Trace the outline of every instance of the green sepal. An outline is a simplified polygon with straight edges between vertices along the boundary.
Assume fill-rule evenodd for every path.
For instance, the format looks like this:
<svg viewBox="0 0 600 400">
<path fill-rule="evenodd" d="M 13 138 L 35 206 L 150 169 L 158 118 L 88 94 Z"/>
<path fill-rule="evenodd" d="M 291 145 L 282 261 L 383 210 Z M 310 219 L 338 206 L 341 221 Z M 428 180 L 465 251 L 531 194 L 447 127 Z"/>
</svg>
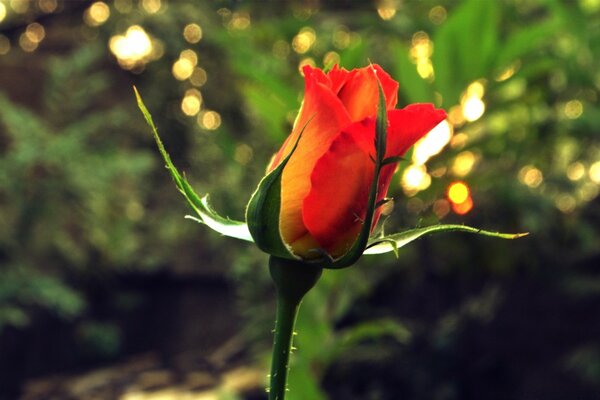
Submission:
<svg viewBox="0 0 600 400">
<path fill-rule="evenodd" d="M 454 231 L 472 233 L 487 236 L 505 239 L 516 239 L 528 235 L 528 233 L 523 233 L 511 234 L 488 231 L 464 225 L 447 224 L 445 225 L 435 225 L 421 228 L 417 228 L 394 234 L 372 239 L 363 254 L 368 255 L 381 254 L 393 251 L 398 256 L 398 249 L 419 238 L 426 235 L 443 232 L 452 232 Z"/>
<path fill-rule="evenodd" d="M 346 268 L 354 264 L 362 255 L 368 244 L 373 220 L 377 205 L 377 201 L 379 178 L 385 156 L 387 141 L 387 130 L 388 124 L 386 102 L 384 93 L 378 78 L 377 77 L 379 96 L 374 147 L 376 152 L 374 159 L 375 163 L 375 168 L 374 175 L 369 194 L 368 205 L 361 230 L 357 238 L 348 252 L 336 260 L 332 262 L 328 260 L 320 260 L 318 264 L 325 268 L 334 269 Z"/>
<path fill-rule="evenodd" d="M 191 207 L 197 214 L 199 218 L 193 217 L 191 219 L 204 224 L 210 228 L 226 236 L 252 242 L 253 240 L 246 223 L 229 219 L 220 215 L 210 206 L 208 194 L 201 198 L 196 194 L 184 175 L 179 172 L 172 162 L 160 138 L 156 127 L 149 112 L 142 100 L 136 88 L 133 87 L 136 97 L 138 106 L 148 124 L 152 130 L 157 146 L 176 185 L 179 190 L 184 196 Z"/>
<path fill-rule="evenodd" d="M 300 258 L 295 256 L 283 240 L 281 236 L 279 221 L 280 217 L 281 189 L 281 179 L 284 168 L 295 151 L 302 136 L 304 130 L 310 121 L 309 120 L 300 133 L 296 142 L 291 150 L 278 166 L 265 176 L 260 182 L 256 190 L 251 197 L 246 210 L 246 220 L 248 225 L 249 231 L 258 247 L 263 251 L 274 256 L 285 259 L 297 260 Z"/>
</svg>

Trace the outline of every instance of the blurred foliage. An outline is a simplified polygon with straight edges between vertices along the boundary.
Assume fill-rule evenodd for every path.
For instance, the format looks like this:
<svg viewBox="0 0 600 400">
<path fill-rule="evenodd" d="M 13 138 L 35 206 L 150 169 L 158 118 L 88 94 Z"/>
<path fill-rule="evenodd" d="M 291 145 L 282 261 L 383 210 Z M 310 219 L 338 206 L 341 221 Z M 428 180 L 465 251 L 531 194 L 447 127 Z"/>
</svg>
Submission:
<svg viewBox="0 0 600 400">
<path fill-rule="evenodd" d="M 448 110 L 454 133 L 446 149 L 426 162 L 430 186 L 404 194 L 401 178 L 411 162 L 403 163 L 390 191 L 397 203 L 385 226 L 389 231 L 439 222 L 462 223 L 503 231 L 531 231 L 531 236 L 512 243 L 452 234 L 422 240 L 404 250 L 397 260 L 390 256 L 366 258 L 350 270 L 327 272 L 302 305 L 290 384 L 289 399 L 383 399 L 403 397 L 418 399 L 590 398 L 600 390 L 600 327 L 596 317 L 600 302 L 599 247 L 600 122 L 598 61 L 600 57 L 600 2 L 596 0 L 414 1 L 342 2 L 271 2 L 267 8 L 261 1 L 121 1 L 107 2 L 110 16 L 102 22 L 86 2 L 61 2 L 54 12 L 44 13 L 39 1 L 23 13 L 9 11 L 0 23 L 0 50 L 7 39 L 14 47 L 0 57 L 0 327 L 25 328 L 42 309 L 74 322 L 83 357 L 105 360 L 126 350 L 116 318 L 96 312 L 97 287 L 110 292 L 113 276 L 166 273 L 178 276 L 222 277 L 235 284 L 245 343 L 252 346 L 256 362 L 266 367 L 273 313 L 265 257 L 255 249 L 221 238 L 181 218 L 187 212 L 159 159 L 130 90 L 135 83 L 153 115 L 169 152 L 200 193 L 210 192 L 219 210 L 238 220 L 271 155 L 288 134 L 303 94 L 299 65 L 361 67 L 370 61 L 380 64 L 400 81 L 399 106 L 414 102 L 432 102 Z M 143 28 L 151 50 L 137 58 L 109 44 L 135 24 Z M 446 190 L 456 180 L 469 184 L 474 208 L 462 216 L 451 211 Z M 33 20 L 45 26 L 45 37 L 32 51 L 23 36 Z M 467 102 L 475 91 L 480 114 L 466 118 Z M 181 35 L 192 22 L 202 29 L 201 39 Z"/>
</svg>

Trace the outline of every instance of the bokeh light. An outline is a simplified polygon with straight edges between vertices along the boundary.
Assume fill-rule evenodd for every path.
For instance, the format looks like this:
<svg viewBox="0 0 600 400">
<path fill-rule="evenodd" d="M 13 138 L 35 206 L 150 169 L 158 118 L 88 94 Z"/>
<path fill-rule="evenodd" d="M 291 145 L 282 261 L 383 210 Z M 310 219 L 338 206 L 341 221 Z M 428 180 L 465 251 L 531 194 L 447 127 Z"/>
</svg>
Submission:
<svg viewBox="0 0 600 400">
<path fill-rule="evenodd" d="M 186 92 L 182 100 L 181 107 L 182 112 L 188 116 L 193 116 L 197 115 L 200 111 L 202 103 L 202 97 L 200 92 L 196 89 L 190 89 L 186 91 Z"/>
<path fill-rule="evenodd" d="M 84 21 L 87 25 L 92 26 L 99 26 L 105 23 L 109 19 L 110 15 L 110 9 L 108 5 L 101 1 L 99 1 L 92 4 L 84 13 Z"/>
<path fill-rule="evenodd" d="M 299 32 L 292 40 L 292 47 L 295 52 L 301 54 L 308 52 L 316 40 L 316 33 L 313 28 L 307 27 L 303 27 Z"/>
<path fill-rule="evenodd" d="M 566 103 L 564 107 L 564 115 L 569 119 L 576 119 L 580 117 L 582 115 L 583 111 L 583 105 L 581 101 L 577 100 L 571 100 Z"/>
<path fill-rule="evenodd" d="M 542 171 L 535 167 L 531 165 L 527 165 L 520 169 L 518 176 L 519 181 L 527 186 L 531 188 L 536 188 L 540 186 L 543 181 L 543 175 Z"/>
<path fill-rule="evenodd" d="M 469 212 L 473 207 L 473 201 L 470 194 L 470 189 L 468 185 L 464 182 L 460 181 L 452 182 L 448 187 L 447 192 L 447 197 L 452 207 L 452 209 L 456 214 L 463 215 Z"/>
<path fill-rule="evenodd" d="M 599 184 L 600 184 L 600 161 L 596 161 L 590 166 L 589 171 L 588 173 L 590 178 L 594 183 Z"/>
<path fill-rule="evenodd" d="M 443 149 L 450 141 L 452 137 L 452 128 L 448 121 L 444 120 L 435 127 L 415 144 L 412 156 L 412 162 L 417 165 L 423 165 L 432 157 L 440 153 Z"/>
<path fill-rule="evenodd" d="M 431 176 L 427 172 L 427 168 L 423 165 L 414 165 L 414 164 L 407 167 L 404 171 L 401 178 L 401 185 L 404 192 L 408 197 L 413 196 L 420 191 L 427 189 L 431 184 Z"/>
<path fill-rule="evenodd" d="M 182 81 L 187 79 L 191 77 L 191 76 L 194 71 L 194 64 L 188 59 L 184 58 L 180 58 L 172 65 L 172 73 L 174 77 L 178 80 Z"/>
<path fill-rule="evenodd" d="M 396 15 L 397 11 L 398 5 L 396 0 L 379 0 L 377 4 L 377 12 L 380 18 L 384 20 L 390 20 Z"/>
<path fill-rule="evenodd" d="M 445 21 L 447 16 L 447 12 L 445 8 L 443 6 L 437 5 L 439 6 L 434 6 L 429 12 L 428 16 L 430 20 L 433 24 L 438 25 Z"/>
<path fill-rule="evenodd" d="M 58 7 L 58 5 L 57 0 L 38 0 L 38 6 L 41 11 L 45 13 L 51 13 L 55 11 Z"/>
<path fill-rule="evenodd" d="M 197 120 L 198 124 L 203 128 L 207 130 L 215 130 L 219 128 L 221 124 L 221 116 L 217 112 L 208 110 L 199 114 Z"/>
<path fill-rule="evenodd" d="M 34 43 L 40 43 L 45 37 L 45 31 L 44 27 L 40 24 L 36 22 L 29 24 L 26 29 L 25 34 L 30 41 Z"/>
<path fill-rule="evenodd" d="M 449 200 L 453 203 L 458 203 L 456 204 L 464 203 L 470 196 L 470 191 L 468 186 L 463 182 L 453 182 L 448 188 L 447 195 Z"/>
<path fill-rule="evenodd" d="M 109 42 L 109 47 L 112 53 L 116 56 L 120 66 L 130 70 L 140 66 L 144 66 L 147 62 L 162 57 L 162 47 L 158 41 L 154 41 L 142 27 L 138 25 L 134 25 L 129 27 L 124 35 L 116 35 L 112 37 Z"/>
<path fill-rule="evenodd" d="M 149 14 L 154 14 L 160 11 L 162 4 L 161 5 L 161 0 L 142 0 L 140 4 L 143 10 Z"/>
<path fill-rule="evenodd" d="M 5 18 L 7 14 L 6 6 L 1 2 L 0 3 L 0 22 L 2 22 Z"/>
<path fill-rule="evenodd" d="M 433 65 L 430 59 L 433 53 L 433 43 L 429 38 L 428 34 L 424 31 L 420 31 L 413 34 L 411 43 L 410 56 L 413 63 L 416 64 L 417 71 L 421 78 L 431 80 L 434 76 L 434 72 Z"/>
<path fill-rule="evenodd" d="M 197 43 L 202 39 L 203 35 L 202 29 L 199 24 L 194 23 L 190 23 L 184 27 L 183 34 L 184 39 L 189 43 L 193 44 Z"/>
<path fill-rule="evenodd" d="M 451 171 L 455 176 L 463 177 L 469 174 L 472 170 L 477 160 L 476 156 L 473 152 L 469 151 L 463 151 L 456 156 L 452 164 Z"/>
<path fill-rule="evenodd" d="M 20 14 L 24 14 L 28 12 L 30 4 L 30 0 L 10 0 L 10 6 L 14 12 Z"/>
<path fill-rule="evenodd" d="M 585 166 L 580 162 L 574 162 L 567 167 L 566 174 L 568 178 L 572 181 L 577 181 L 582 179 L 585 175 Z"/>
<path fill-rule="evenodd" d="M 477 120 L 484 114 L 485 108 L 485 104 L 482 100 L 484 93 L 484 87 L 482 83 L 477 81 L 470 84 L 461 98 L 461 106 L 463 115 L 466 120 L 472 122 Z"/>
</svg>

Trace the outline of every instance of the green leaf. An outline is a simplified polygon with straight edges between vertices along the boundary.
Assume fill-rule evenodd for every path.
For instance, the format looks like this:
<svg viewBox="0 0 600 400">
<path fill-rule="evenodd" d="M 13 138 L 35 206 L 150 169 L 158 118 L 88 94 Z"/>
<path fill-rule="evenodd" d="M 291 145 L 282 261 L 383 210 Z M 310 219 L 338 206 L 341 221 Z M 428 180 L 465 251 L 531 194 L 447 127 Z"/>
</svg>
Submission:
<svg viewBox="0 0 600 400">
<path fill-rule="evenodd" d="M 402 232 L 373 239 L 369 242 L 368 249 L 363 253 L 368 255 L 377 254 L 381 254 L 393 251 L 397 252 L 398 249 L 419 238 L 422 236 L 442 232 L 452 232 L 452 231 L 473 233 L 481 235 L 505 239 L 516 239 L 528 235 L 528 233 L 524 233 L 510 234 L 488 231 L 464 225 L 446 224 L 448 225 L 435 225 L 421 228 L 417 228 Z"/>
<path fill-rule="evenodd" d="M 192 217 L 196 221 L 205 224 L 210 228 L 226 236 L 252 242 L 253 240 L 246 223 L 229 219 L 220 215 L 210 206 L 208 194 L 201 198 L 196 194 L 184 175 L 180 174 L 172 162 L 160 138 L 156 127 L 149 112 L 142 100 L 135 86 L 134 90 L 136 97 L 138 106 L 148 124 L 152 129 L 155 140 L 168 169 L 172 176 L 178 189 L 184 196 L 192 208 L 197 213 L 198 218 Z"/>
</svg>

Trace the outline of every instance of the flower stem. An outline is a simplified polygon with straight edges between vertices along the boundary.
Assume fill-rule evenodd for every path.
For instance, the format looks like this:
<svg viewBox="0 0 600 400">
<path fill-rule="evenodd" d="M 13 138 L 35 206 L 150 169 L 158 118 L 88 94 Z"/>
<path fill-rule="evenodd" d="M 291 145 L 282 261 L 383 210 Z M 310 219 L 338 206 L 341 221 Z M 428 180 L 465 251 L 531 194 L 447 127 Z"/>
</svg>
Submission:
<svg viewBox="0 0 600 400">
<path fill-rule="evenodd" d="M 277 306 L 275 330 L 270 378 L 269 400 L 284 400 L 287 387 L 287 379 L 289 368 L 289 357 L 291 352 L 294 332 L 294 327 L 299 307 L 303 297 L 316 283 L 321 275 L 323 269 L 299 261 L 287 260 L 271 256 L 270 261 L 270 272 L 277 290 Z"/>
</svg>

